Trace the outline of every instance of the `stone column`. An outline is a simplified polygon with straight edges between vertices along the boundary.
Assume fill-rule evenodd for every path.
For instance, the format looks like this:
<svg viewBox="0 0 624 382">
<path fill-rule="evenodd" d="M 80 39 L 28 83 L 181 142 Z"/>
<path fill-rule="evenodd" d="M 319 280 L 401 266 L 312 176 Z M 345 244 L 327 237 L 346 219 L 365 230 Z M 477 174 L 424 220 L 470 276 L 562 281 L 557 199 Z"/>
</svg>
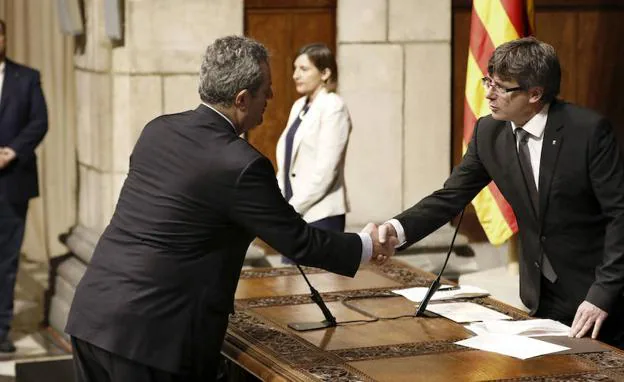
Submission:
<svg viewBox="0 0 624 382">
<path fill-rule="evenodd" d="M 451 0 L 369 0 L 365 2 L 357 0 L 338 0 L 337 42 L 339 73 L 339 92 L 345 99 L 353 119 L 353 128 L 348 149 L 346 167 L 346 181 L 352 209 L 346 224 L 355 229 L 370 221 L 383 222 L 441 186 L 450 171 L 451 155 L 451 14 Z"/>
</svg>

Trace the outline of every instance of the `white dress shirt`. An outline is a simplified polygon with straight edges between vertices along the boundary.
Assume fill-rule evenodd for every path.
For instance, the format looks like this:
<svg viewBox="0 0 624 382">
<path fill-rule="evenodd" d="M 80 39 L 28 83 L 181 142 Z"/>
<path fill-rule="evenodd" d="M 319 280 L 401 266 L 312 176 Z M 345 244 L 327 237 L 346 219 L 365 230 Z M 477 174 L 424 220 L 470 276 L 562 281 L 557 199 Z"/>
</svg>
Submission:
<svg viewBox="0 0 624 382">
<path fill-rule="evenodd" d="M 362 249 L 361 260 L 360 264 L 365 264 L 369 262 L 372 256 L 373 246 L 372 239 L 370 235 L 365 233 L 358 233 L 362 242 Z M 231 125 L 236 133 L 236 129 L 232 121 L 223 114 L 210 105 L 206 103 L 202 102 L 202 104 L 214 111 L 221 116 Z"/>
<path fill-rule="evenodd" d="M 512 130 L 514 134 L 517 128 L 521 127 L 529 133 L 527 144 L 530 154 L 533 173 L 537 189 L 539 189 L 539 174 L 541 154 L 545 127 L 547 122 L 548 112 L 550 104 L 546 104 L 540 111 L 522 126 L 518 126 L 513 122 L 511 122 Z M 394 218 L 386 222 L 391 224 L 397 233 L 397 236 L 399 243 L 397 247 L 404 245 L 406 241 L 406 238 L 404 230 L 400 222 Z M 519 147 L 519 142 L 515 142 L 517 151 Z"/>
<path fill-rule="evenodd" d="M 5 74 L 5 68 L 6 66 L 5 61 L 1 61 L 3 62 L 0 62 L 0 102 L 2 99 L 2 91 Z"/>
<path fill-rule="evenodd" d="M 545 127 L 547 122 L 548 112 L 550 104 L 546 104 L 540 111 L 522 126 L 518 126 L 513 122 L 511 122 L 512 130 L 515 136 L 516 129 L 521 127 L 528 132 L 527 138 L 528 136 L 527 145 L 529 150 L 533 174 L 536 185 L 536 189 L 539 190 L 539 175 L 541 154 Z M 517 151 L 519 148 L 519 141 L 517 141 L 516 145 Z"/>
</svg>

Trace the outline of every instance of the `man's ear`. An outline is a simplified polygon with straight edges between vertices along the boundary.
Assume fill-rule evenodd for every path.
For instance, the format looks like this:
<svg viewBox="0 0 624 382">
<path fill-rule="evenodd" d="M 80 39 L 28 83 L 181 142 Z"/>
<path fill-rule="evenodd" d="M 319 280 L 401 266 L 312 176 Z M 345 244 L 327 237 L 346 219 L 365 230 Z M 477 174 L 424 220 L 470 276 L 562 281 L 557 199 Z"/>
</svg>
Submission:
<svg viewBox="0 0 624 382">
<path fill-rule="evenodd" d="M 242 111 L 247 111 L 248 108 L 251 100 L 251 94 L 248 89 L 244 89 L 240 91 L 239 91 L 236 96 L 234 102 L 234 106 L 235 104 L 236 108 Z"/>
<path fill-rule="evenodd" d="M 541 101 L 543 96 L 544 91 L 543 87 L 533 87 L 528 90 L 529 97 L 529 101 L 532 103 L 536 103 Z"/>
</svg>

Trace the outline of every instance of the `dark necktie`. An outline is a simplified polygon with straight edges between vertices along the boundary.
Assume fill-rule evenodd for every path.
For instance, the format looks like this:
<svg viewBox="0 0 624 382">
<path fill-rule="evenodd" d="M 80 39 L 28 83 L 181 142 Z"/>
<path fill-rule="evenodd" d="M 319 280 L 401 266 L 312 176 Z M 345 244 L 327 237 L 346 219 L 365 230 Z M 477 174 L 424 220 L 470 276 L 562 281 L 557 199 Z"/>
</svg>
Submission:
<svg viewBox="0 0 624 382">
<path fill-rule="evenodd" d="M 518 142 L 518 156 L 525 183 L 536 215 L 539 216 L 539 195 L 534 176 L 531 161 L 531 157 L 528 145 L 529 132 L 521 128 L 516 128 L 516 138 Z M 541 271 L 546 279 L 553 283 L 557 280 L 557 276 L 548 258 L 545 253 L 542 253 L 542 258 Z"/>
<path fill-rule="evenodd" d="M 525 130 L 521 128 L 516 128 L 516 135 L 518 143 L 518 155 L 521 168 L 528 192 L 532 202 L 533 208 L 537 215 L 539 215 L 539 196 L 532 168 L 530 150 L 529 152 L 528 143 L 529 133 Z"/>
<path fill-rule="evenodd" d="M 285 146 L 284 169 L 284 196 L 287 201 L 291 199 L 293 195 L 292 190 L 290 179 L 290 171 L 294 138 L 304 115 L 310 107 L 310 103 L 306 103 L 306 104 L 295 120 L 293 122 L 287 134 L 286 139 Z"/>
</svg>

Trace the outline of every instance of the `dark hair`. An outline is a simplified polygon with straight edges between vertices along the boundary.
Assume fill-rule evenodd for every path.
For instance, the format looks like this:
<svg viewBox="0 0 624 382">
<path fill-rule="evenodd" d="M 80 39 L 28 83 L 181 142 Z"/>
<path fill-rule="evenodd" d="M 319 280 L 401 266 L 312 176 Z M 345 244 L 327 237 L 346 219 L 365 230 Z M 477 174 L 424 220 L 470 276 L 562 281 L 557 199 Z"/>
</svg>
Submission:
<svg viewBox="0 0 624 382">
<path fill-rule="evenodd" d="M 305 54 L 316 68 L 321 72 L 328 68 L 331 73 L 328 82 L 335 85 L 338 79 L 338 73 L 336 60 L 334 55 L 330 49 L 324 43 L 311 43 L 300 48 L 295 58 Z"/>
<path fill-rule="evenodd" d="M 201 100 L 207 103 L 228 106 L 232 105 L 237 93 L 244 89 L 248 89 L 253 96 L 261 86 L 263 79 L 263 74 L 261 68 L 261 63 L 268 63 L 268 52 L 262 44 L 250 38 L 239 36 L 227 36 L 216 40 L 208 46 L 204 54 L 200 70 L 199 92 Z"/>
<path fill-rule="evenodd" d="M 6 34 L 6 24 L 1 18 L 0 20 L 1 34 L 4 35 Z"/>
<path fill-rule="evenodd" d="M 561 72 L 560 64 L 555 50 L 552 46 L 533 37 L 526 37 L 507 42 L 496 48 L 488 63 L 488 72 L 490 76 L 495 74 L 505 81 L 516 80 L 521 88 L 528 89 L 536 86 L 543 87 L 542 101 L 548 103 L 555 99 L 560 90 Z"/>
</svg>

